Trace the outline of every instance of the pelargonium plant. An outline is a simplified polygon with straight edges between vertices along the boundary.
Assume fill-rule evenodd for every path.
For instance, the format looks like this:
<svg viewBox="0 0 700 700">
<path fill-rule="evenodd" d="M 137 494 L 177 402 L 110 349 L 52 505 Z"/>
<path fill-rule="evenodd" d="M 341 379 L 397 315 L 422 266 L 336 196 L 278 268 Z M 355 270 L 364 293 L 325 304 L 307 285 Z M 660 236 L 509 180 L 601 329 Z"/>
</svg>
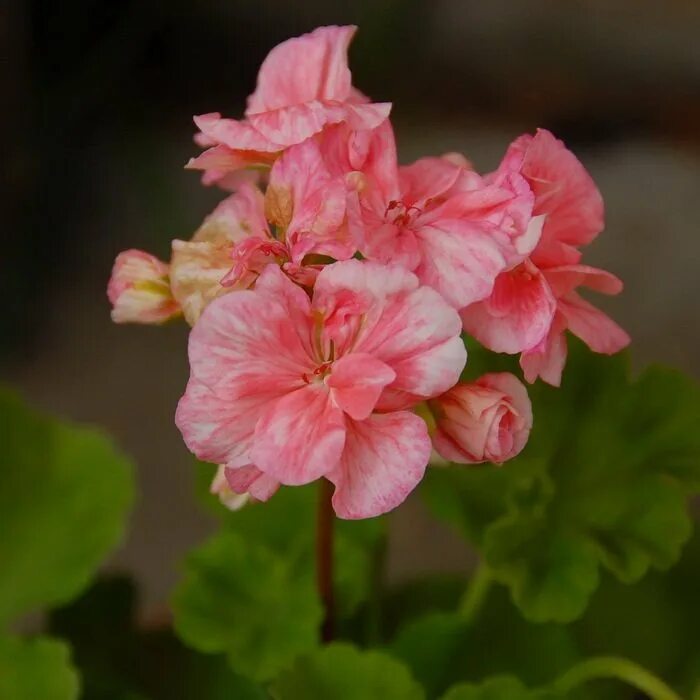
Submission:
<svg viewBox="0 0 700 700">
<path fill-rule="evenodd" d="M 320 481 L 317 578 L 325 608 L 324 638 L 333 638 L 332 514 L 346 520 L 374 518 L 399 507 L 426 476 L 426 472 L 507 473 L 512 459 L 524 451 L 534 423 L 549 433 L 564 429 L 551 416 L 533 411 L 527 385 L 563 385 L 570 333 L 596 353 L 612 356 L 630 343 L 627 333 L 580 294 L 584 288 L 613 296 L 623 289 L 615 275 L 584 263 L 583 252 L 605 227 L 601 192 L 577 157 L 545 128 L 513 140 L 495 171 L 481 174 L 459 153 L 425 157 L 399 166 L 389 104 L 374 102 L 353 86 L 346 53 L 356 28 L 329 26 L 280 44 L 265 58 L 242 120 L 213 113 L 196 116 L 196 143 L 203 148 L 186 166 L 202 172 L 202 182 L 228 192 L 189 240 L 174 240 L 168 263 L 136 249 L 118 255 L 108 289 L 114 322 L 158 324 L 181 317 L 192 327 L 189 338 L 190 377 L 175 416 L 187 447 L 201 460 L 218 466 L 210 489 L 231 509 L 268 507 L 259 504 L 311 482 Z M 527 561 L 538 541 L 520 521 L 489 563 L 495 572 L 521 537 L 520 557 L 495 576 L 505 583 L 512 572 L 514 597 L 531 619 L 574 618 L 584 603 L 577 598 L 559 616 L 533 596 Z M 562 580 L 586 600 L 600 565 L 617 567 L 586 533 L 582 546 L 593 559 L 585 573 L 565 571 Z M 456 689 L 448 698 L 527 697 L 519 683 L 507 681 L 496 696 Z M 547 525 L 543 513 L 556 512 L 549 506 L 529 516 L 545 533 L 568 538 L 574 526 Z M 654 698 L 674 697 L 652 687 L 638 668 L 631 681 Z M 600 672 L 631 678 L 616 661 Z M 543 540 L 542 558 L 562 545 Z M 544 475 L 538 489 L 551 492 L 551 477 Z M 527 508 L 527 498 L 522 493 L 511 508 Z M 580 673 L 595 676 L 598 661 Z M 467 609 L 479 598 L 478 580 Z M 477 358 L 478 375 L 472 372 L 472 350 Z M 487 535 L 491 547 L 499 536 L 495 531 Z"/>
</svg>

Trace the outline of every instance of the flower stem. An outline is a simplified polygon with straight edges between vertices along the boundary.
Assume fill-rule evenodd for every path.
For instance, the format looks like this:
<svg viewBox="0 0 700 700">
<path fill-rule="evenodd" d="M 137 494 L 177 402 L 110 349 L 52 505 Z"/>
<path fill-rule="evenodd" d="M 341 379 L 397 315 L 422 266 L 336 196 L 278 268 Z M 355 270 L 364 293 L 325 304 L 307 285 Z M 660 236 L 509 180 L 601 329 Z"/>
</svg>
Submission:
<svg viewBox="0 0 700 700">
<path fill-rule="evenodd" d="M 324 643 L 328 643 L 334 639 L 334 601 L 333 578 L 333 539 L 334 513 L 331 500 L 333 491 L 332 484 L 325 479 L 321 479 L 319 485 L 316 531 L 316 573 L 318 590 L 324 610 L 324 618 L 321 629 L 321 638 Z"/>
<path fill-rule="evenodd" d="M 460 601 L 458 607 L 458 613 L 462 620 L 467 623 L 473 622 L 476 618 L 487 596 L 493 581 L 490 571 L 484 562 L 480 561 L 473 573 L 467 588 Z"/>
<path fill-rule="evenodd" d="M 612 657 L 594 657 L 578 664 L 565 673 L 553 683 L 552 688 L 556 691 L 566 695 L 575 687 L 592 680 L 607 678 L 614 678 L 624 682 L 642 692 L 652 700 L 683 700 L 666 683 L 635 663 L 624 658 Z"/>
</svg>

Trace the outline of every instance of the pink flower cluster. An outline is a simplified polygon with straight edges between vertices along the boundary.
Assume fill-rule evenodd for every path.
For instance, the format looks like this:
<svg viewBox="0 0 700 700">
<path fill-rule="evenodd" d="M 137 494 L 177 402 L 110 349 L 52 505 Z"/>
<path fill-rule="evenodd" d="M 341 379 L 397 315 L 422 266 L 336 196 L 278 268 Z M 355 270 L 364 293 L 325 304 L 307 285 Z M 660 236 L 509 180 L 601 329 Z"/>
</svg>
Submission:
<svg viewBox="0 0 700 700">
<path fill-rule="evenodd" d="M 458 463 L 503 462 L 523 450 L 533 421 L 526 387 L 511 374 L 487 374 L 473 384 L 459 382 L 467 358 L 462 331 L 494 351 L 519 355 L 525 378 L 559 385 L 565 361 L 567 328 L 597 352 L 614 353 L 629 343 L 625 332 L 578 294 L 579 286 L 614 295 L 623 285 L 612 274 L 581 264 L 581 249 L 603 229 L 603 206 L 599 192 L 578 159 L 546 130 L 517 138 L 495 172 L 480 176 L 461 155 L 425 158 L 405 167 L 398 164 L 389 104 L 374 103 L 352 86 L 346 55 L 355 27 L 324 27 L 275 47 L 264 61 L 243 120 L 226 119 L 217 113 L 196 117 L 198 143 L 206 149 L 187 166 L 204 171 L 203 180 L 231 191 L 188 241 L 174 240 L 169 266 L 138 250 L 120 254 L 108 289 L 115 322 L 159 323 L 181 313 L 192 326 L 189 345 L 191 376 L 175 418 L 187 445 L 199 458 L 221 465 L 212 488 L 233 508 L 249 497 L 265 501 L 282 485 L 301 485 L 324 477 L 335 485 L 333 505 L 340 518 L 374 517 L 399 505 L 421 480 L 432 454 Z"/>
</svg>

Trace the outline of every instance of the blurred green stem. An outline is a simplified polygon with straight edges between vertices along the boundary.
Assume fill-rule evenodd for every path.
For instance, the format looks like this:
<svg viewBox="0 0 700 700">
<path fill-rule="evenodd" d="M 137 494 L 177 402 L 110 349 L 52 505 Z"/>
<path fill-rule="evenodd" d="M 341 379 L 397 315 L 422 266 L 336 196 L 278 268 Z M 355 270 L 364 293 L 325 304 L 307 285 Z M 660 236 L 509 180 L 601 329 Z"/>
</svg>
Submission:
<svg viewBox="0 0 700 700">
<path fill-rule="evenodd" d="M 480 561 L 472 575 L 466 590 L 460 600 L 458 607 L 458 613 L 464 622 L 469 623 L 473 622 L 476 618 L 487 596 L 493 581 L 492 576 L 488 568 L 484 562 Z"/>
<path fill-rule="evenodd" d="M 652 700 L 683 700 L 680 696 L 661 680 L 648 671 L 633 662 L 623 658 L 613 657 L 595 657 L 584 661 L 569 670 L 553 683 L 552 687 L 554 691 L 567 695 L 572 689 L 591 680 L 613 678 L 624 682 L 642 692 Z"/>
</svg>

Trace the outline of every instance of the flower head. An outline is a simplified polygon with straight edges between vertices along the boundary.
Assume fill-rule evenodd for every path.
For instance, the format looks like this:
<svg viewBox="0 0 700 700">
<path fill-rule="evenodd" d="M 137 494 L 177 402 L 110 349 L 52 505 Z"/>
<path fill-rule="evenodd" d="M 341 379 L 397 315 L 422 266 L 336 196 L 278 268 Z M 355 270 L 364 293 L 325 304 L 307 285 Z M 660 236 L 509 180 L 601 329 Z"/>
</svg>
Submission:
<svg viewBox="0 0 700 700">
<path fill-rule="evenodd" d="M 424 421 L 409 410 L 418 402 L 440 395 L 455 384 L 466 359 L 457 313 L 433 290 L 420 286 L 415 276 L 400 268 L 353 260 L 328 265 L 319 275 L 311 299 L 275 266 L 265 268 L 253 289 L 221 297 L 208 306 L 190 337 L 191 377 L 175 418 L 190 449 L 200 458 L 224 464 L 233 472 L 246 468 L 245 476 L 291 485 L 304 484 L 324 476 L 335 484 L 334 507 L 342 518 L 375 516 L 397 506 L 422 478 L 430 453 L 430 442 Z M 234 485 L 234 490 L 249 488 L 247 483 Z"/>
</svg>

